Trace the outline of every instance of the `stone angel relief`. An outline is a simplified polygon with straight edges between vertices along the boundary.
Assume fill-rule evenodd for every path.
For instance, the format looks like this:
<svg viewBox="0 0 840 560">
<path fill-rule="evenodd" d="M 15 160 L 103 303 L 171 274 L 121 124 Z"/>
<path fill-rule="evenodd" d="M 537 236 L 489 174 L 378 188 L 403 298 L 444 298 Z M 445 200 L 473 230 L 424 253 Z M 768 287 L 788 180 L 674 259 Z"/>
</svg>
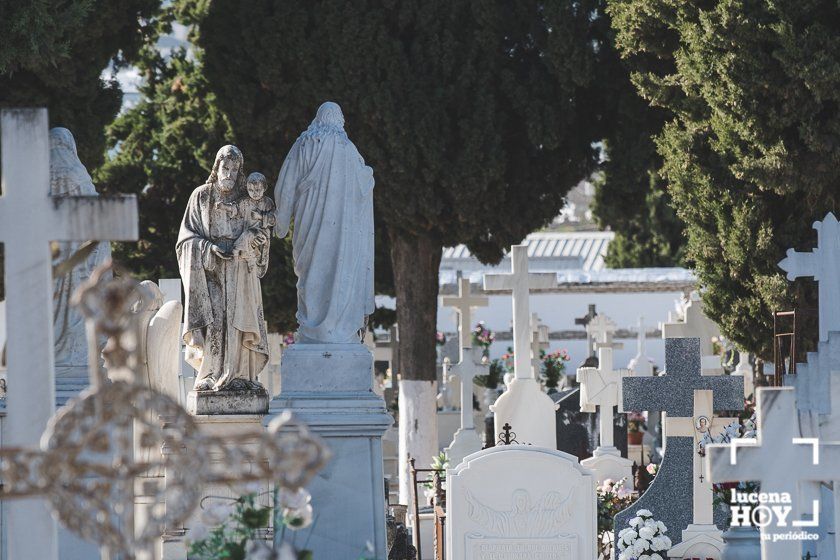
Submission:
<svg viewBox="0 0 840 560">
<path fill-rule="evenodd" d="M 512 509 L 507 511 L 498 511 L 481 503 L 468 490 L 466 494 L 469 518 L 484 528 L 489 534 L 485 536 L 495 536 L 509 538 L 549 538 L 558 536 L 561 529 L 571 518 L 574 504 L 571 498 L 575 488 L 570 488 L 565 498 L 558 492 L 549 492 L 534 504 L 529 493 L 523 489 L 517 489 L 512 494 Z"/>
</svg>

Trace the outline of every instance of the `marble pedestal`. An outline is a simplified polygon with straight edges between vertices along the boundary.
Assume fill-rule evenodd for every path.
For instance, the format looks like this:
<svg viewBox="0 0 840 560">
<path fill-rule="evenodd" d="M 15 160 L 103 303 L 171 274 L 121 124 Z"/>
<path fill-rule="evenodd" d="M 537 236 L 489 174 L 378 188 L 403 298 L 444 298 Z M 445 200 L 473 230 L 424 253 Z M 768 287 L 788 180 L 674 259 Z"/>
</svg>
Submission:
<svg viewBox="0 0 840 560">
<path fill-rule="evenodd" d="M 309 484 L 316 521 L 309 528 L 298 531 L 295 542 L 306 543 L 314 558 L 353 559 L 363 556 L 368 542 L 374 546 L 373 558 L 387 558 L 382 436 L 394 419 L 386 410 L 383 398 L 373 391 L 371 371 L 373 358 L 369 350 L 361 344 L 315 344 L 297 343 L 284 350 L 281 359 L 281 393 L 271 401 L 266 423 L 275 415 L 289 409 L 295 418 L 307 424 L 310 430 L 323 438 L 332 453 L 331 461 Z"/>
<path fill-rule="evenodd" d="M 208 415 L 232 415 L 253 414 L 262 415 L 268 412 L 269 403 L 268 394 L 264 388 L 260 387 L 244 390 L 190 391 L 187 396 L 186 411 L 195 416 Z"/>
<path fill-rule="evenodd" d="M 263 416 L 258 414 L 215 414 L 213 415 L 196 415 L 194 419 L 200 430 L 221 437 L 238 439 L 241 443 L 246 445 L 250 442 L 242 440 L 242 434 L 249 433 L 262 426 Z M 194 535 L 208 532 L 201 529 L 205 527 L 201 514 L 202 510 L 198 508 L 182 527 L 169 527 L 163 536 L 158 554 L 161 560 L 187 560 L 187 541 L 195 540 Z M 270 505 L 273 486 L 269 481 L 244 485 L 222 484 L 208 484 L 203 488 L 202 495 L 207 498 L 203 500 L 203 507 L 207 507 L 215 503 L 229 504 L 233 501 L 225 498 L 237 498 L 246 493 L 257 493 L 259 497 L 258 502 L 266 506 Z M 138 515 L 142 515 L 143 505 L 147 503 L 142 497 L 138 497 Z M 220 462 L 224 459 L 221 454 L 211 456 L 211 462 Z M 263 533 L 268 537 L 271 533 L 271 527 L 266 527 Z M 161 453 L 165 454 L 170 451 L 164 446 Z M 251 445 L 259 445 L 255 439 Z M 168 477 L 170 473 L 165 472 L 163 477 Z M 149 503 L 146 508 L 155 504 Z M 212 530 L 212 526 L 206 528 Z"/>
</svg>

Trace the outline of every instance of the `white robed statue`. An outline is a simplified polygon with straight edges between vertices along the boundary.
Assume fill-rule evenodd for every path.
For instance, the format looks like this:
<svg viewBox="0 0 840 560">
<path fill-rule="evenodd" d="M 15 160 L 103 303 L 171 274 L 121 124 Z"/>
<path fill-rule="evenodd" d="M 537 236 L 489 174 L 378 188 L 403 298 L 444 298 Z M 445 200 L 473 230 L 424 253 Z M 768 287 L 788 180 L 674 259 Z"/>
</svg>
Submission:
<svg viewBox="0 0 840 560">
<path fill-rule="evenodd" d="M 94 244 L 86 257 L 64 274 L 57 275 L 54 279 L 54 292 L 53 297 L 54 319 L 55 361 L 58 376 L 73 375 L 73 370 L 80 370 L 82 380 L 87 378 L 88 360 L 87 337 L 84 318 L 75 306 L 70 305 L 71 296 L 81 285 L 89 279 L 94 270 L 112 257 L 108 241 Z M 98 196 L 90 176 L 78 157 L 74 137 L 67 128 L 57 127 L 49 131 L 50 152 L 50 194 L 54 197 L 83 196 Z M 59 265 L 74 257 L 83 244 L 78 242 L 58 242 L 54 244 L 53 266 Z"/>
<path fill-rule="evenodd" d="M 336 103 L 326 102 L 320 106 L 312 123 L 298 138 L 284 161 L 275 188 L 275 199 L 277 208 L 276 233 L 281 238 L 287 236 L 292 216 L 294 220 L 293 245 L 294 267 L 297 276 L 298 310 L 298 341 L 306 343 L 343 343 L 360 342 L 366 319 L 374 310 L 373 267 L 374 249 L 373 208 L 374 174 L 345 132 L 343 112 Z"/>
</svg>

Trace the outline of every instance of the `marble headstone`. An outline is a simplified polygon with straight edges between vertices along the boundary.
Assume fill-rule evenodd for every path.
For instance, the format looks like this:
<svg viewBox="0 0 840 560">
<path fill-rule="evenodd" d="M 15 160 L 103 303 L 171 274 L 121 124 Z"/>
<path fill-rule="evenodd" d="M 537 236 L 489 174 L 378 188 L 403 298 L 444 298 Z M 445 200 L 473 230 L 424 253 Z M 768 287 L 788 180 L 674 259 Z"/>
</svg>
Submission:
<svg viewBox="0 0 840 560">
<path fill-rule="evenodd" d="M 446 559 L 479 560 L 547 558 L 559 560 L 592 560 L 596 559 L 597 513 L 594 478 L 588 470 L 580 466 L 574 456 L 554 450 L 514 444 L 496 446 L 467 456 L 459 466 L 449 471 L 447 481 Z"/>
<path fill-rule="evenodd" d="M 682 540 L 681 531 L 693 523 L 694 503 L 694 438 L 669 434 L 668 421 L 694 418 L 695 391 L 711 391 L 713 395 L 713 410 L 743 410 L 743 380 L 737 377 L 701 375 L 700 341 L 696 338 L 666 338 L 665 374 L 652 377 L 631 377 L 622 379 L 624 409 L 628 411 L 658 410 L 666 413 L 666 449 L 659 471 L 648 489 L 632 507 L 617 514 L 615 518 L 615 533 L 628 526 L 629 521 L 640 508 L 651 510 L 655 519 L 666 524 L 674 546 Z M 714 522 L 722 529 L 725 522 L 725 511 L 715 511 Z"/>
</svg>

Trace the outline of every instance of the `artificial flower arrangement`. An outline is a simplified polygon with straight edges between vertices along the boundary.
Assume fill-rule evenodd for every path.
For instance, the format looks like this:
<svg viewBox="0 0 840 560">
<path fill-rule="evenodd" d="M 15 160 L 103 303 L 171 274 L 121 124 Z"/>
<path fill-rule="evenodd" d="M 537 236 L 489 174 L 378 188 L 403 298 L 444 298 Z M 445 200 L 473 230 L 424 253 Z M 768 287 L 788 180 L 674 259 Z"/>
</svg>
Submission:
<svg viewBox="0 0 840 560">
<path fill-rule="evenodd" d="M 281 348 L 285 349 L 295 343 L 294 333 L 288 332 L 284 334 L 283 333 L 281 343 Z"/>
<path fill-rule="evenodd" d="M 485 375 L 476 375 L 474 378 L 474 383 L 479 386 L 489 389 L 496 389 L 503 379 L 505 374 L 507 371 L 503 362 L 499 359 L 494 359 L 489 362 L 488 369 L 488 373 Z"/>
<path fill-rule="evenodd" d="M 482 348 L 482 352 L 484 356 L 489 356 L 489 348 L 495 340 L 495 333 L 487 327 L 483 321 L 479 321 L 474 328 L 472 332 L 472 339 L 473 343 Z"/>
<path fill-rule="evenodd" d="M 635 494 L 625 486 L 626 477 L 616 481 L 607 478 L 596 489 L 598 512 L 597 528 L 598 532 L 598 547 L 599 557 L 606 558 L 611 558 L 613 521 L 616 514 L 629 507 L 635 499 Z"/>
<path fill-rule="evenodd" d="M 443 346 L 446 342 L 446 336 L 443 332 L 439 331 L 436 331 L 435 340 L 437 346 Z"/>
<path fill-rule="evenodd" d="M 548 353 L 542 353 L 542 373 L 545 385 L 548 390 L 556 390 L 565 371 L 565 362 L 569 361 L 570 357 L 567 350 L 563 349 Z"/>
<path fill-rule="evenodd" d="M 617 546 L 619 550 L 618 560 L 667 560 L 667 552 L 671 547 L 671 539 L 665 535 L 667 528 L 663 522 L 654 520 L 652 512 L 646 509 L 641 509 L 628 523 L 629 527 L 624 528 L 618 533 Z"/>
<path fill-rule="evenodd" d="M 659 468 L 659 465 L 654 463 L 649 463 L 646 467 L 646 471 L 653 477 L 655 477 L 658 472 Z"/>
<path fill-rule="evenodd" d="M 644 432 L 647 428 L 645 415 L 641 412 L 635 411 L 629 413 L 627 416 L 627 422 L 628 442 L 633 445 L 639 445 L 642 443 Z"/>
<path fill-rule="evenodd" d="M 259 493 L 250 493 L 237 498 L 214 497 L 212 503 L 202 509 L 201 519 L 205 527 L 216 526 L 205 533 L 193 532 L 190 536 L 194 538 L 189 544 L 189 558 L 196 560 L 244 560 L 254 558 L 277 558 L 281 560 L 312 560 L 312 553 L 306 550 L 296 550 L 286 539 L 286 530 L 295 531 L 309 526 L 314 518 L 310 494 L 304 489 L 293 491 L 282 489 L 274 493 L 273 506 L 257 504 Z M 269 526 L 276 507 L 280 515 L 275 516 L 275 531 L 281 531 L 275 541 L 279 546 L 277 551 L 258 535 Z"/>
</svg>

